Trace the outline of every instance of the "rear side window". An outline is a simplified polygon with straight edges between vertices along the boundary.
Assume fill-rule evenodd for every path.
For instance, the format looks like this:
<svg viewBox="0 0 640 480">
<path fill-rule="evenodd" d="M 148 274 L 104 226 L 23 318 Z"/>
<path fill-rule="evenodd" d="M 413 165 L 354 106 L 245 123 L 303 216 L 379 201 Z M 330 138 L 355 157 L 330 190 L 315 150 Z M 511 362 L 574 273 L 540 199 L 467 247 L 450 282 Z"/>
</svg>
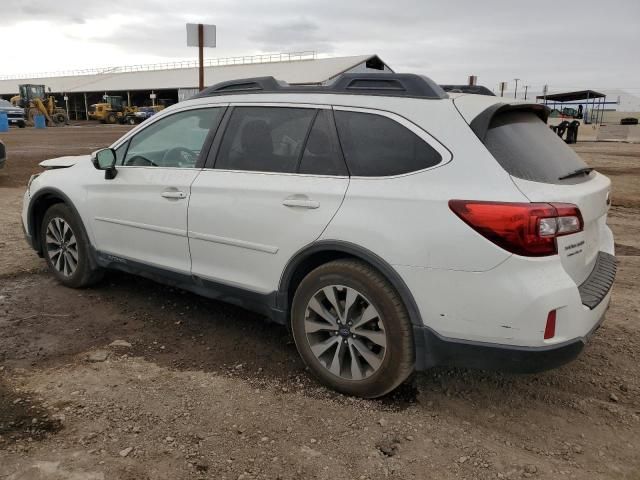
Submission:
<svg viewBox="0 0 640 480">
<path fill-rule="evenodd" d="M 335 115 L 340 141 L 350 173 L 354 176 L 392 176 L 416 171 L 431 167 L 440 163 L 442 159 L 439 153 L 423 140 L 407 128 L 395 121 L 387 117 L 375 114 L 345 111 L 336 111 Z"/>
<path fill-rule="evenodd" d="M 215 164 L 215 169 L 295 173 L 305 140 L 316 112 L 314 109 L 278 107 L 235 107 L 225 132 Z"/>
<path fill-rule="evenodd" d="M 484 140 L 484 144 L 503 168 L 511 175 L 515 177 L 536 182 L 561 184 L 566 183 L 575 183 L 585 181 L 588 177 L 582 175 L 564 180 L 560 178 L 577 170 L 588 167 L 584 161 L 569 147 L 543 122 L 533 112 L 519 112 L 515 111 L 500 113 L 493 118 Z"/>
<path fill-rule="evenodd" d="M 331 111 L 327 110 L 320 110 L 315 120 L 311 131 L 308 138 L 299 168 L 299 173 L 306 174 L 344 176 L 348 175 L 347 169 L 339 149 L 334 126 L 331 117 Z"/>
</svg>

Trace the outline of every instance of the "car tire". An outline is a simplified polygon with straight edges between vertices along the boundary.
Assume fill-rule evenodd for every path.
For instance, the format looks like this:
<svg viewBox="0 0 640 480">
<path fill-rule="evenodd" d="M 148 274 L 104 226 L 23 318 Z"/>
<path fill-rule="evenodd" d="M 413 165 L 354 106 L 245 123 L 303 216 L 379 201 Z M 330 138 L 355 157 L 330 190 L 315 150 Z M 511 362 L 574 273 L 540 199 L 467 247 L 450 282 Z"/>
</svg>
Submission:
<svg viewBox="0 0 640 480">
<path fill-rule="evenodd" d="M 26 126 L 26 122 L 22 121 L 18 123 L 18 127 L 21 128 L 25 128 Z"/>
<path fill-rule="evenodd" d="M 331 388 L 345 394 L 366 398 L 376 398 L 389 393 L 405 381 L 414 370 L 415 354 L 412 326 L 406 309 L 399 295 L 390 283 L 376 270 L 367 264 L 357 260 L 346 259 L 333 261 L 316 268 L 301 281 L 294 296 L 291 312 L 291 328 L 296 346 L 303 360 L 315 377 Z"/>
<path fill-rule="evenodd" d="M 136 123 L 136 121 L 134 117 L 128 117 L 127 119 L 127 123 L 130 125 L 135 125 Z"/>
<path fill-rule="evenodd" d="M 61 202 L 50 207 L 45 214 L 42 221 L 40 239 L 43 255 L 50 270 L 59 282 L 66 286 L 74 288 L 83 288 L 94 284 L 103 278 L 103 271 L 94 264 L 90 255 L 90 244 L 83 225 L 70 208 Z"/>
</svg>

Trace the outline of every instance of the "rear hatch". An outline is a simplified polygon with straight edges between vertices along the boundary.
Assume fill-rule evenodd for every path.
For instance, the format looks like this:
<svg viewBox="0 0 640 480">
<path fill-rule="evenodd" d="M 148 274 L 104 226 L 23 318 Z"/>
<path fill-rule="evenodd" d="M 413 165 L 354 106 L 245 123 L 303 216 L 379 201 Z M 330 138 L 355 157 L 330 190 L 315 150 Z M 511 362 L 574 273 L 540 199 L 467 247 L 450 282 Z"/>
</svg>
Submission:
<svg viewBox="0 0 640 480">
<path fill-rule="evenodd" d="M 546 112 L 540 105 L 512 104 L 494 104 L 478 114 L 478 102 L 469 102 L 468 113 L 474 112 L 474 119 L 465 118 L 497 161 L 510 175 L 516 186 L 531 202 L 566 203 L 576 205 L 580 210 L 584 223 L 583 231 L 557 238 L 558 251 L 564 268 L 578 286 L 582 284 L 593 270 L 600 250 L 612 253 L 611 238 L 607 232 L 606 221 L 609 204 L 610 179 L 594 171 L 545 124 Z M 459 97 L 454 101 L 460 112 L 465 116 L 464 97 Z"/>
</svg>

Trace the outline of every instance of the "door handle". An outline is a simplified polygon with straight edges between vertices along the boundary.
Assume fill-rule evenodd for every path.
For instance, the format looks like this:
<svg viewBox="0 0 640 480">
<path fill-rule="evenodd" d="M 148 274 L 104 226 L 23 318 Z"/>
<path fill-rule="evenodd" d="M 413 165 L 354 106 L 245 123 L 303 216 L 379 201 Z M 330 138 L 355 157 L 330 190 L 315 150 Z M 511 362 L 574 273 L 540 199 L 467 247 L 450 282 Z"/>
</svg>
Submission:
<svg viewBox="0 0 640 480">
<path fill-rule="evenodd" d="M 161 194 L 162 197 L 170 199 L 183 199 L 187 196 L 185 192 L 174 190 L 166 190 L 168 191 L 163 191 Z"/>
<path fill-rule="evenodd" d="M 290 198 L 283 199 L 282 205 L 289 207 L 295 207 L 311 209 L 315 209 L 319 208 L 320 204 L 318 201 L 311 200 L 307 198 L 299 198 L 294 197 Z"/>
</svg>

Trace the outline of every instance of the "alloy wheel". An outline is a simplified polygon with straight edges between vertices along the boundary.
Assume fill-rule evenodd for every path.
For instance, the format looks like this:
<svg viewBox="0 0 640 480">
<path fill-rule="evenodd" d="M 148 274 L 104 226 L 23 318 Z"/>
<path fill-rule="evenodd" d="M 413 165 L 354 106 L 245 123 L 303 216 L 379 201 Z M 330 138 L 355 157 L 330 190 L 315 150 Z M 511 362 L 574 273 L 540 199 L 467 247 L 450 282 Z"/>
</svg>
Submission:
<svg viewBox="0 0 640 480">
<path fill-rule="evenodd" d="M 387 340 L 383 320 L 374 305 L 360 292 L 350 287 L 339 285 L 329 285 L 317 291 L 308 302 L 305 312 L 304 326 L 307 340 L 312 352 L 321 364 L 331 373 L 345 380 L 362 380 L 374 374 L 382 365 L 387 348 Z"/>
<path fill-rule="evenodd" d="M 55 217 L 49 221 L 46 231 L 46 244 L 47 254 L 53 267 L 60 273 L 66 277 L 70 277 L 76 271 L 79 256 L 77 243 L 75 235 L 69 224 L 63 218 Z"/>
</svg>

